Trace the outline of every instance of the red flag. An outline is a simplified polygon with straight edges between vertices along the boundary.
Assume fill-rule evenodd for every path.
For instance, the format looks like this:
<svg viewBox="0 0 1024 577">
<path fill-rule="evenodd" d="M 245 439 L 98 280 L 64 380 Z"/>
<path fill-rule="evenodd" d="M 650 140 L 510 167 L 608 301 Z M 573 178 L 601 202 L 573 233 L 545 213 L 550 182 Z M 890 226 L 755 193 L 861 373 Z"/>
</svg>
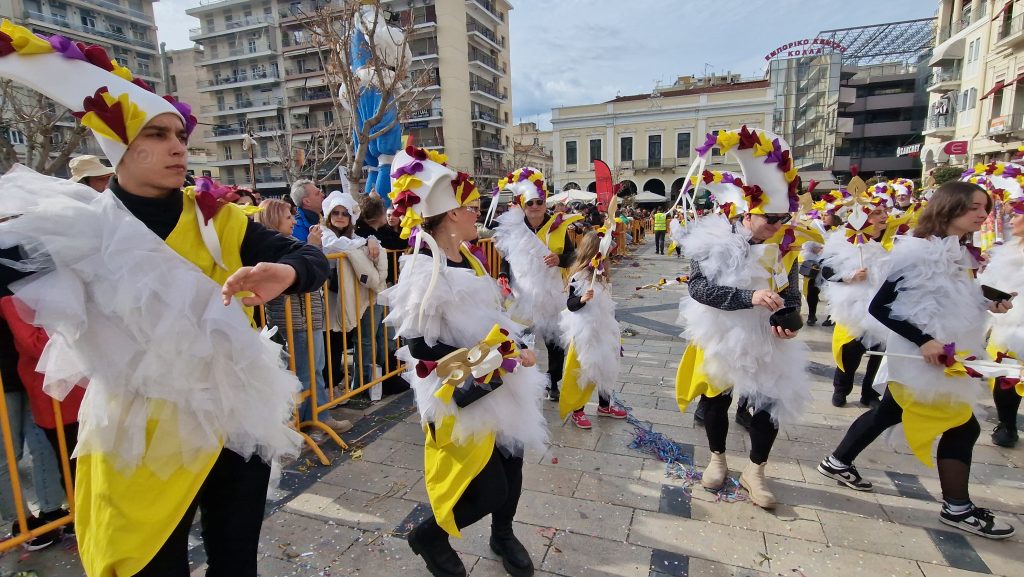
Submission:
<svg viewBox="0 0 1024 577">
<path fill-rule="evenodd" d="M 593 160 L 596 179 L 596 183 L 597 205 L 599 210 L 603 212 L 607 209 L 608 204 L 615 193 L 612 177 L 610 169 L 606 163 L 600 160 Z"/>
</svg>

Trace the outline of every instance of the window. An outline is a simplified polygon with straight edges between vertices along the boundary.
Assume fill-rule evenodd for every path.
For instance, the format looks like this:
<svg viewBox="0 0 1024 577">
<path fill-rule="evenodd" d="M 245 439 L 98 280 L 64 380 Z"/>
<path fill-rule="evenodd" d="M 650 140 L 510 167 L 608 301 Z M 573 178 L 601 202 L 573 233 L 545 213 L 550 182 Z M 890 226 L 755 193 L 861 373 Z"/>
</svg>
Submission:
<svg viewBox="0 0 1024 577">
<path fill-rule="evenodd" d="M 620 161 L 625 162 L 631 162 L 633 159 L 633 137 L 620 137 Z"/>
<path fill-rule="evenodd" d="M 991 118 L 996 118 L 1002 115 L 1003 93 L 999 92 L 992 96 L 992 101 Z"/>
<path fill-rule="evenodd" d="M 96 22 L 95 17 L 90 13 L 82 10 L 80 17 L 81 24 L 85 27 L 90 28 L 96 28 Z"/>
<path fill-rule="evenodd" d="M 711 152 L 711 157 L 718 156 L 722 156 L 722 152 L 720 148 L 714 147 Z M 720 131 L 721 130 L 712 130 L 711 133 L 715 136 L 717 137 Z"/>
<path fill-rule="evenodd" d="M 25 134 L 17 130 L 8 130 L 8 138 L 9 142 L 13 145 L 25 145 L 27 142 Z"/>
<path fill-rule="evenodd" d="M 223 147 L 223 152 L 224 160 L 232 160 L 232 150 L 230 146 L 231 145 L 227 145 Z"/>
<path fill-rule="evenodd" d="M 334 123 L 334 117 L 333 110 L 324 110 L 323 113 L 323 121 L 325 127 L 331 127 Z"/>
<path fill-rule="evenodd" d="M 690 158 L 691 134 L 688 132 L 684 133 L 677 133 L 676 154 L 676 158 Z"/>
<path fill-rule="evenodd" d="M 662 138 L 660 134 L 655 134 L 653 135 L 648 135 L 648 165 L 652 167 L 657 167 L 661 166 L 662 145 Z"/>
<path fill-rule="evenodd" d="M 129 66 L 129 62 L 127 57 L 123 56 L 117 56 L 116 55 L 115 60 L 120 66 L 127 67 Z"/>
<path fill-rule="evenodd" d="M 602 139 L 592 139 L 589 141 L 589 145 L 590 161 L 592 162 L 595 160 L 601 160 L 602 146 Z"/>
<path fill-rule="evenodd" d="M 972 87 L 969 91 L 968 103 L 969 109 L 973 110 L 977 104 L 977 89 Z"/>
<path fill-rule="evenodd" d="M 566 157 L 566 165 L 577 165 L 577 141 L 569 141 L 565 143 Z"/>
</svg>

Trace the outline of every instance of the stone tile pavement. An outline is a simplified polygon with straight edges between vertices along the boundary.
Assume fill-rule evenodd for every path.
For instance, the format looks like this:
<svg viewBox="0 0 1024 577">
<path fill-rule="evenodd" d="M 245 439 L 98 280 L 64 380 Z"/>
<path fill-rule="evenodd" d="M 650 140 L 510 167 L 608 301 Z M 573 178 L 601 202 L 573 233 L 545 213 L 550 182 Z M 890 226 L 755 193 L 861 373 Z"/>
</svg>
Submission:
<svg viewBox="0 0 1024 577">
<path fill-rule="evenodd" d="M 958 577 L 987 574 L 1018 577 L 1024 572 L 1024 451 L 992 447 L 986 431 L 976 449 L 972 493 L 977 503 L 1013 520 L 1022 532 L 1007 542 L 994 542 L 955 531 L 937 522 L 939 488 L 936 473 L 915 460 L 905 445 L 880 441 L 866 451 L 857 465 L 877 487 L 871 494 L 844 490 L 815 471 L 816 462 L 827 455 L 862 409 L 854 406 L 838 409 L 831 406 L 830 328 L 810 327 L 800 333 L 813 351 L 809 374 L 814 400 L 802 421 L 781 431 L 767 471 L 781 506 L 769 513 L 746 502 L 717 501 L 715 495 L 666 475 L 664 463 L 628 448 L 634 428 L 626 422 L 594 418 L 595 428 L 584 432 L 558 423 L 553 403 L 547 407 L 552 443 L 546 454 L 528 454 L 516 532 L 531 552 L 540 576 L 737 577 L 772 575 L 796 577 L 859 576 Z M 260 575 L 267 577 L 304 576 L 427 577 L 423 562 L 412 554 L 401 536 L 428 510 L 422 475 L 422 433 L 407 393 L 364 415 L 348 438 L 356 449 L 343 455 L 335 451 L 330 468 L 304 461 L 285 468 L 281 487 L 268 504 L 261 545 Z M 656 256 L 648 244 L 613 269 L 621 325 L 632 333 L 624 338 L 618 398 L 631 408 L 631 414 L 682 445 L 700 468 L 709 458 L 704 430 L 693 427 L 692 412 L 681 416 L 674 403 L 674 370 L 684 347 L 674 323 L 683 286 L 637 292 L 634 287 L 684 272 L 684 263 L 673 256 Z M 33 568 L 42 577 L 80 575 L 73 547 L 62 546 L 25 556 L 13 551 L 0 559 L 0 575 Z M 452 541 L 473 577 L 492 577 L 506 574 L 487 545 L 489 527 L 485 521 L 464 530 L 464 539 Z M 746 461 L 747 440 L 742 428 L 730 432 L 728 457 L 735 477 Z M 198 538 L 193 553 L 197 575 L 205 574 Z"/>
</svg>

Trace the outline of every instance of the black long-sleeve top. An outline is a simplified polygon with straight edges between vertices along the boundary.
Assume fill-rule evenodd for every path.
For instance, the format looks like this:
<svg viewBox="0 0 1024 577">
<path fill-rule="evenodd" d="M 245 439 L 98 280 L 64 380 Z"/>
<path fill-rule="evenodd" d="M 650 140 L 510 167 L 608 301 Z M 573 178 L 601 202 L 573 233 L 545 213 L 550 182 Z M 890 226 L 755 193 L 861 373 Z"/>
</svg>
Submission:
<svg viewBox="0 0 1024 577">
<path fill-rule="evenodd" d="M 575 246 L 568 235 L 568 229 L 566 229 L 565 236 L 563 243 L 564 249 L 561 255 L 557 255 L 559 259 L 558 266 L 562 268 L 568 268 L 572 263 L 575 257 Z M 529 219 L 524 216 L 524 221 L 527 227 L 535 234 L 554 216 L 552 212 L 547 212 L 544 218 L 541 222 L 540 226 L 534 227 L 530 224 Z M 500 276 L 511 277 L 511 268 L 507 258 L 502 260 L 501 266 L 499 272 Z"/>
<path fill-rule="evenodd" d="M 900 278 L 885 281 L 873 298 L 869 306 L 869 313 L 890 330 L 920 347 L 934 338 L 907 320 L 896 320 L 891 317 L 891 305 L 897 297 L 899 283 L 904 279 Z"/>
<path fill-rule="evenodd" d="M 412 356 L 418 360 L 437 361 L 460 348 L 440 341 L 431 346 L 421 337 L 413 337 L 405 340 Z M 478 385 L 473 381 L 456 388 L 452 398 L 458 407 L 463 408 L 482 398 L 502 385 L 503 381 L 498 377 L 493 377 L 488 384 L 489 389 Z M 472 269 L 472 266 L 465 257 L 459 262 L 447 259 L 448 267 Z M 432 254 L 426 249 L 421 249 L 421 253 Z"/>
<path fill-rule="evenodd" d="M 243 266 L 254 266 L 261 262 L 287 264 L 296 271 L 296 281 L 284 292 L 288 294 L 300 294 L 313 291 L 323 285 L 327 278 L 329 271 L 327 260 L 317 247 L 305 244 L 266 228 L 260 224 L 249 220 L 240 248 L 240 255 Z M 164 241 L 178 224 L 183 205 L 183 194 L 179 189 L 162 198 L 139 197 L 126 191 L 117 183 L 116 177 L 110 180 L 110 189 L 132 214 Z"/>
<path fill-rule="evenodd" d="M 577 294 L 572 284 L 569 284 L 568 289 L 569 295 L 567 301 L 567 307 L 570 312 L 575 312 L 583 308 L 587 303 L 582 300 L 582 294 Z"/>
<path fill-rule="evenodd" d="M 688 286 L 690 297 L 702 304 L 726 311 L 741 310 L 753 308 L 752 300 L 755 290 L 713 284 L 702 272 L 698 261 L 694 260 L 690 264 L 690 272 Z M 788 286 L 779 293 L 787 307 L 793 306 L 799 308 L 801 304 L 801 296 L 799 290 L 799 279 L 798 268 L 795 263 L 788 272 Z"/>
</svg>

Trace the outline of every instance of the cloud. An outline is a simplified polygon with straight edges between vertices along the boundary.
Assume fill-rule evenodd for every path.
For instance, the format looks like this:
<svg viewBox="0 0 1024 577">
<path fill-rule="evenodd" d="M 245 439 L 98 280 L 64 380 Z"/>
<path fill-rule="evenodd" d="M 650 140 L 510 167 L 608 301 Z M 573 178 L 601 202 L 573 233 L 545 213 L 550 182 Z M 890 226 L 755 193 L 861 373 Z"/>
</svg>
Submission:
<svg viewBox="0 0 1024 577">
<path fill-rule="evenodd" d="M 200 27 L 199 20 L 186 14 L 185 10 L 200 5 L 199 0 L 161 0 L 154 3 L 153 7 L 160 41 L 165 42 L 168 50 L 172 50 L 192 47 L 193 43 L 189 38 L 189 29 Z"/>
</svg>

